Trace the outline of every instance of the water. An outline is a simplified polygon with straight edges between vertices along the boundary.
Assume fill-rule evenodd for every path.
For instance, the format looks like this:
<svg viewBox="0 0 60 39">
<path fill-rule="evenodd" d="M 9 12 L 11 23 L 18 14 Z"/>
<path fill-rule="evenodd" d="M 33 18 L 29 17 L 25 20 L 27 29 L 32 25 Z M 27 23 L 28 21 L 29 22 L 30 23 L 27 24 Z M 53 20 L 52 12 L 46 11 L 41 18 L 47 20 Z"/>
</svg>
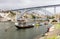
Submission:
<svg viewBox="0 0 60 39">
<path fill-rule="evenodd" d="M 13 22 L 0 22 L 0 39 L 34 39 L 36 36 L 44 34 L 47 31 L 47 27 L 43 25 L 43 26 L 36 26 L 34 28 L 29 28 L 29 29 L 20 29 L 19 31 L 14 25 L 14 23 Z M 9 26 L 10 28 L 7 28 Z M 4 31 L 7 30 L 7 31 Z M 7 28 L 7 29 L 6 28 Z"/>
</svg>

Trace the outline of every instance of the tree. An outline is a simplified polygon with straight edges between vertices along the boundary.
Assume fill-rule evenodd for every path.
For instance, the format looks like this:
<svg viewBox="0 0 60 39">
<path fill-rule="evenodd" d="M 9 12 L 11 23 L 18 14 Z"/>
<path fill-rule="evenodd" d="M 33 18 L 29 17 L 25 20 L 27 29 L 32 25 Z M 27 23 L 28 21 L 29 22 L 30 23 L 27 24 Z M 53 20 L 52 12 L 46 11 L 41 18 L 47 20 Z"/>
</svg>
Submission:
<svg viewBox="0 0 60 39">
<path fill-rule="evenodd" d="M 31 15 L 34 20 L 36 18 L 32 13 Z"/>
</svg>

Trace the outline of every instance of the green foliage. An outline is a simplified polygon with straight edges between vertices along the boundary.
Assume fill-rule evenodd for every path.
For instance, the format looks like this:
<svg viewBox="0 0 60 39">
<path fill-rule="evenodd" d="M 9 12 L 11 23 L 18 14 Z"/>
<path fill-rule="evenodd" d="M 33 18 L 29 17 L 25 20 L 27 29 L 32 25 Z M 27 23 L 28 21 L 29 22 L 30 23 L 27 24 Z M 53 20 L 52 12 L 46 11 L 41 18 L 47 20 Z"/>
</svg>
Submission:
<svg viewBox="0 0 60 39">
<path fill-rule="evenodd" d="M 31 15 L 34 20 L 36 18 L 32 13 Z"/>
<path fill-rule="evenodd" d="M 41 24 L 36 23 L 38 24 L 35 24 L 35 26 L 39 26 Z"/>
<path fill-rule="evenodd" d="M 57 22 L 57 20 L 53 20 L 52 22 Z"/>
<path fill-rule="evenodd" d="M 47 16 L 47 18 L 52 19 L 56 18 L 54 16 L 50 17 L 52 16 Z"/>
<path fill-rule="evenodd" d="M 47 38 L 50 39 L 60 39 L 60 36 L 52 36 L 54 37 Z"/>
<path fill-rule="evenodd" d="M 14 12 L 10 11 L 10 12 L 12 15 L 16 15 Z"/>
<path fill-rule="evenodd" d="M 57 39 L 57 36 L 53 36 L 49 38 L 47 39 Z"/>
<path fill-rule="evenodd" d="M 55 25 L 56 30 L 57 29 L 60 29 L 60 23 L 59 23 Z"/>
</svg>

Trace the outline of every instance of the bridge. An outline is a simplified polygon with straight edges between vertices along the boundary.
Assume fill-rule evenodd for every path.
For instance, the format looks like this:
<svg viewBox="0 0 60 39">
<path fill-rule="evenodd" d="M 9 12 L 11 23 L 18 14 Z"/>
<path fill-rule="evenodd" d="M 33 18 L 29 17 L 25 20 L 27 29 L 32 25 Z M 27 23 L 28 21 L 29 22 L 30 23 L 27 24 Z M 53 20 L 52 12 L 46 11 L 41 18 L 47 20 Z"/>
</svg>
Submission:
<svg viewBox="0 0 60 39">
<path fill-rule="evenodd" d="M 19 19 L 21 16 L 23 16 L 23 15 L 25 12 L 38 12 L 38 11 L 44 12 L 43 14 L 45 14 L 45 15 L 50 15 L 51 16 L 54 15 L 52 14 L 53 13 L 45 9 L 49 8 L 51 7 L 54 8 L 54 13 L 56 13 L 56 7 L 60 7 L 60 4 L 56 4 L 56 5 L 46 5 L 46 6 L 30 7 L 31 8 L 15 9 L 15 10 L 7 10 L 7 11 L 19 11 L 19 13 L 21 13 L 20 16 L 17 19 Z M 5 12 L 7 12 L 5 11 Z M 17 14 L 17 13 L 16 13 Z M 17 16 L 18 16 L 18 15 Z"/>
</svg>

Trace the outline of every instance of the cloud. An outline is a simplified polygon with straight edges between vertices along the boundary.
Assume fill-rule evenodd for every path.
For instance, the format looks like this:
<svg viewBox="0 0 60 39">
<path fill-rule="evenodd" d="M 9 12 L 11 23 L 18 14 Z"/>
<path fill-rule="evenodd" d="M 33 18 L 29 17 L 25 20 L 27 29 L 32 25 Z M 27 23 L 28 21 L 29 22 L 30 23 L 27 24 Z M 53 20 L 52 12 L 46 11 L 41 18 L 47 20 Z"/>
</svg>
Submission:
<svg viewBox="0 0 60 39">
<path fill-rule="evenodd" d="M 0 0 L 0 9 L 6 10 L 13 9 L 25 8 L 30 7 L 42 6 L 47 5 L 60 4 L 60 0 Z"/>
</svg>

